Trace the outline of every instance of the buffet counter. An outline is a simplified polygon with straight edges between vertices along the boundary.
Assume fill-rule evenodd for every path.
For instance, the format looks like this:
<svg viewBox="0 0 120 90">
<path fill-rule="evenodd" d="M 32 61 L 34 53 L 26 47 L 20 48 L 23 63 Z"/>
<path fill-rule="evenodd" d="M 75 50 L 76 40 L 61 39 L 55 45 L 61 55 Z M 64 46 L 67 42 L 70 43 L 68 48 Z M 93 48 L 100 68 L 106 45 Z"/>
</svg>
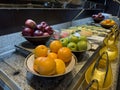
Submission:
<svg viewBox="0 0 120 90">
<path fill-rule="evenodd" d="M 63 76 L 52 78 L 45 78 L 36 76 L 31 73 L 27 71 L 24 65 L 25 59 L 31 52 L 31 49 L 35 48 L 29 43 L 21 36 L 21 32 L 16 33 L 10 34 L 8 35 L 0 36 L 0 43 L 1 41 L 0 48 L 0 70 L 8 76 L 10 80 L 14 82 L 19 88 L 17 89 L 24 90 L 67 90 L 65 89 L 72 90 L 82 89 L 82 82 L 83 82 L 85 78 L 84 77 L 85 72 L 90 65 L 91 65 L 94 60 L 95 56 L 97 56 L 102 44 L 102 39 L 103 41 L 104 37 L 100 38 L 101 37 L 97 38 L 96 36 L 97 41 L 96 43 L 96 40 L 91 40 L 92 48 L 88 51 L 87 51 L 79 57 L 73 70 L 69 73 Z M 68 22 L 60 24 L 54 25 L 52 27 L 57 30 L 58 30 L 72 26 L 86 24 L 84 23 L 89 23 L 93 20 L 90 18 L 87 18 L 83 19 L 77 20 L 73 22 Z M 111 64 L 112 68 L 113 76 L 113 83 L 111 89 L 111 90 L 115 90 L 115 89 L 117 85 L 117 80 L 119 64 L 119 57 L 120 55 L 118 55 L 117 60 L 113 63 Z M 118 42 L 118 46 L 119 48 L 119 44 Z M 12 85 L 7 85 L 10 86 Z M 28 48 L 29 47 L 31 48 Z M 120 52 L 120 49 L 119 50 Z"/>
</svg>

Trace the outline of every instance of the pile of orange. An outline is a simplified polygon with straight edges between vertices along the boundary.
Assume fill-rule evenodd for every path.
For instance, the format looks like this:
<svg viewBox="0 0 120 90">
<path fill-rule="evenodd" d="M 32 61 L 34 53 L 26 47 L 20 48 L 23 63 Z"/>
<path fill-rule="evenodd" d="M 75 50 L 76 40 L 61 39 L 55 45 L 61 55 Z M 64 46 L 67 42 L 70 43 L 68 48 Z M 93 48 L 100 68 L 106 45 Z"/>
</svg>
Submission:
<svg viewBox="0 0 120 90">
<path fill-rule="evenodd" d="M 34 52 L 35 58 L 34 62 L 33 67 L 35 71 L 42 75 L 51 75 L 64 74 L 66 69 L 66 63 L 70 62 L 70 61 L 72 58 L 72 53 L 70 49 L 66 47 L 63 47 L 61 42 L 59 40 L 55 40 L 51 42 L 49 46 L 49 48 L 44 45 L 39 45 L 35 48 Z"/>
</svg>

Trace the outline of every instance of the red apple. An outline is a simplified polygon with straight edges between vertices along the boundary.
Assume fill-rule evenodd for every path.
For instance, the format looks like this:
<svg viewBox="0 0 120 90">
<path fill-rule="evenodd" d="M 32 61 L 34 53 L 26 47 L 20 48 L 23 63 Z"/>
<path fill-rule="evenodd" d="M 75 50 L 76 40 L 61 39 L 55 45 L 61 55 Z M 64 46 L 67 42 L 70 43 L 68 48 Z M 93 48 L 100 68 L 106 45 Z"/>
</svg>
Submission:
<svg viewBox="0 0 120 90">
<path fill-rule="evenodd" d="M 31 19 L 27 19 L 25 22 L 25 26 L 26 26 L 33 29 L 36 27 L 36 22 Z"/>
<path fill-rule="evenodd" d="M 40 23 L 42 27 L 42 31 L 45 31 L 45 28 L 48 24 L 47 23 L 43 21 L 43 22 Z"/>
<path fill-rule="evenodd" d="M 39 30 L 35 30 L 34 35 L 35 36 L 42 36 L 43 34 L 43 32 Z"/>
<path fill-rule="evenodd" d="M 37 29 L 42 30 L 42 26 L 43 25 L 39 24 L 35 27 L 37 27 Z"/>
<path fill-rule="evenodd" d="M 52 35 L 54 32 L 54 30 L 50 29 L 52 30 L 46 31 L 50 34 L 48 35 Z"/>
<path fill-rule="evenodd" d="M 43 21 L 40 23 L 43 27 L 43 25 L 47 25 L 48 24 L 44 21 Z"/>
<path fill-rule="evenodd" d="M 105 16 L 104 18 L 104 14 L 103 16 L 102 13 L 100 13 L 92 15 L 93 20 L 97 23 L 98 23 L 103 20 L 104 20 Z"/>
<path fill-rule="evenodd" d="M 45 32 L 44 34 L 43 32 L 43 36 L 49 36 L 49 33 Z"/>
<path fill-rule="evenodd" d="M 102 16 L 102 13 L 98 13 L 98 16 Z"/>
<path fill-rule="evenodd" d="M 92 15 L 92 18 L 95 18 L 96 16 L 97 15 Z"/>
<path fill-rule="evenodd" d="M 22 30 L 22 35 L 25 36 L 33 36 L 33 34 L 34 30 L 30 28 L 26 27 Z"/>
<path fill-rule="evenodd" d="M 46 26 L 45 29 L 46 32 L 49 32 L 52 28 L 50 26 Z"/>
</svg>

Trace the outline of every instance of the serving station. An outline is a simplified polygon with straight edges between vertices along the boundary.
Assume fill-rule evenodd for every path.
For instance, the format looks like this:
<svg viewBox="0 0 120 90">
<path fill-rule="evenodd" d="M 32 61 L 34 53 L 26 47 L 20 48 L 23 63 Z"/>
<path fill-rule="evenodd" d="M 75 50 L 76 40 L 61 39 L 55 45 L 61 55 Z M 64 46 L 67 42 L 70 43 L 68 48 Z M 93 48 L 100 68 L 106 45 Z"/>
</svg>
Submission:
<svg viewBox="0 0 120 90">
<path fill-rule="evenodd" d="M 72 71 L 62 76 L 56 77 L 41 77 L 34 75 L 25 68 L 25 60 L 28 55 L 32 53 L 35 46 L 27 41 L 26 40 L 25 38 L 21 36 L 21 32 L 11 34 L 2 36 L 0 36 L 0 42 L 2 42 L 0 48 L 0 72 L 3 73 L 1 78 L 1 76 L 0 75 L 0 79 L 4 81 L 5 83 L 5 84 L 1 86 L 1 81 L 0 83 L 0 87 L 4 89 L 3 90 L 6 88 L 5 85 L 14 90 L 14 86 L 16 86 L 15 90 L 85 90 L 82 88 L 88 87 L 86 86 L 84 87 L 85 78 L 85 74 L 88 68 L 92 65 L 95 60 L 99 55 L 99 52 L 103 45 L 103 41 L 106 35 L 106 33 L 110 31 L 109 29 L 104 29 L 104 33 L 97 33 L 97 35 L 92 35 L 87 39 L 90 41 L 91 47 L 90 49 L 83 53 L 79 55 L 76 60 L 75 65 Z M 85 18 L 78 20 L 73 21 L 54 25 L 51 27 L 55 29 L 53 30 L 59 30 L 57 31 L 64 29 L 64 30 L 70 27 L 80 26 L 85 25 L 89 25 L 91 26 L 102 27 L 97 24 L 92 24 L 93 20 L 90 16 L 89 18 Z M 117 83 L 119 67 L 120 62 L 119 59 L 120 54 L 119 51 L 120 51 L 119 44 L 119 40 L 117 45 L 118 49 L 118 55 L 115 61 L 111 63 L 113 77 L 112 81 L 112 85 L 110 85 L 110 89 L 108 90 L 115 90 L 117 86 Z M 9 80 L 5 81 L 3 78 L 5 75 L 9 78 L 12 83 L 9 83 Z M 48 42 L 47 45 L 49 42 L 48 40 Z"/>
</svg>

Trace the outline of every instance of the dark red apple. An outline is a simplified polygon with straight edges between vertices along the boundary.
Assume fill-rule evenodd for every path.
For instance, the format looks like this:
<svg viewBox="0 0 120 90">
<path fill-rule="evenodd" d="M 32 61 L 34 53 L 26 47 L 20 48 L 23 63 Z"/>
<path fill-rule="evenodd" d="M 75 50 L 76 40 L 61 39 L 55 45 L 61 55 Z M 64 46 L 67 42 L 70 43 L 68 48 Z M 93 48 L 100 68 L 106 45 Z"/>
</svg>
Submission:
<svg viewBox="0 0 120 90">
<path fill-rule="evenodd" d="M 46 32 L 48 32 L 53 29 L 49 26 L 46 26 L 45 29 Z"/>
<path fill-rule="evenodd" d="M 40 23 L 43 27 L 43 25 L 47 25 L 48 24 L 44 21 L 43 21 Z"/>
<path fill-rule="evenodd" d="M 93 20 L 97 23 L 102 22 L 100 21 L 104 20 L 105 16 L 104 18 L 104 14 L 103 16 L 102 13 L 100 13 L 92 15 Z"/>
<path fill-rule="evenodd" d="M 97 15 L 92 15 L 92 18 L 95 18 L 96 16 Z"/>
<path fill-rule="evenodd" d="M 37 25 L 37 29 L 42 30 L 42 26 L 43 25 L 39 24 Z"/>
<path fill-rule="evenodd" d="M 102 16 L 102 13 L 98 13 L 98 16 Z"/>
<path fill-rule="evenodd" d="M 54 29 L 53 31 L 52 29 L 48 31 L 49 35 L 52 35 L 54 31 Z"/>
<path fill-rule="evenodd" d="M 102 15 L 100 15 L 99 18 L 103 18 L 104 20 L 104 16 Z"/>
<path fill-rule="evenodd" d="M 49 36 L 49 34 L 50 33 L 47 32 L 43 33 L 43 36 Z"/>
<path fill-rule="evenodd" d="M 44 25 L 38 24 L 37 27 L 37 29 L 42 31 L 45 32 L 45 29 L 46 25 Z"/>
<path fill-rule="evenodd" d="M 47 23 L 43 21 L 43 22 L 40 23 L 42 27 L 42 31 L 44 32 L 45 31 L 45 27 L 49 25 Z"/>
<path fill-rule="evenodd" d="M 25 26 L 26 26 L 33 29 L 36 27 L 36 22 L 31 19 L 27 19 L 25 22 Z"/>
<path fill-rule="evenodd" d="M 34 30 L 30 28 L 26 27 L 22 30 L 22 35 L 25 36 L 33 36 Z"/>
<path fill-rule="evenodd" d="M 43 34 L 43 32 L 39 30 L 35 30 L 34 35 L 35 36 L 42 36 Z"/>
</svg>

